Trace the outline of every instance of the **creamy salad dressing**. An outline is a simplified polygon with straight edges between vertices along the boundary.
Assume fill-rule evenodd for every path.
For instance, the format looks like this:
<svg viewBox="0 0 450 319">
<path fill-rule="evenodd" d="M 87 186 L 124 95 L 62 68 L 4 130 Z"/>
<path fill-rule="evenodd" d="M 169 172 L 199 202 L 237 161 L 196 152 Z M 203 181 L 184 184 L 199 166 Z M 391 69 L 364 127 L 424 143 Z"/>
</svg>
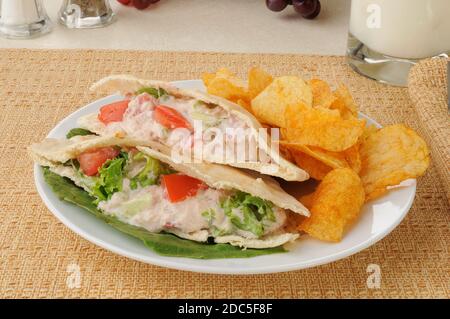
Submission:
<svg viewBox="0 0 450 319">
<path fill-rule="evenodd" d="M 137 138 L 145 140 L 156 140 L 165 144 L 171 147 L 177 147 L 182 150 L 191 150 L 195 142 L 202 142 L 203 148 L 203 158 L 209 159 L 213 162 L 225 162 L 226 154 L 235 154 L 236 151 L 231 144 L 223 141 L 224 137 L 234 141 L 243 136 L 243 132 L 248 131 L 250 128 L 247 123 L 220 107 L 208 105 L 202 102 L 192 98 L 180 97 L 175 97 L 171 95 L 165 95 L 157 99 L 146 93 L 142 93 L 131 100 L 121 122 L 115 122 L 111 123 L 106 126 L 106 133 L 110 134 L 118 132 L 124 132 L 128 135 Z M 201 134 L 185 129 L 172 130 L 164 127 L 154 120 L 154 108 L 158 105 L 168 106 L 178 111 L 191 125 L 195 130 L 199 127 L 195 125 L 195 121 L 202 121 Z"/>
<path fill-rule="evenodd" d="M 177 203 L 171 203 L 165 196 L 163 187 L 159 185 L 153 185 L 145 187 L 140 187 L 134 190 L 130 189 L 130 183 L 129 179 L 124 179 L 123 184 L 123 190 L 114 194 L 110 200 L 100 202 L 98 206 L 101 209 L 107 214 L 113 215 L 125 222 L 133 225 L 142 227 L 152 232 L 158 232 L 165 229 L 175 228 L 183 232 L 189 233 L 203 229 L 208 228 L 208 222 L 200 213 L 211 208 L 217 209 L 217 204 L 219 201 L 220 191 L 209 189 L 203 191 L 196 196 Z M 137 202 L 139 207 L 137 211 L 129 211 L 128 207 Z"/>
</svg>

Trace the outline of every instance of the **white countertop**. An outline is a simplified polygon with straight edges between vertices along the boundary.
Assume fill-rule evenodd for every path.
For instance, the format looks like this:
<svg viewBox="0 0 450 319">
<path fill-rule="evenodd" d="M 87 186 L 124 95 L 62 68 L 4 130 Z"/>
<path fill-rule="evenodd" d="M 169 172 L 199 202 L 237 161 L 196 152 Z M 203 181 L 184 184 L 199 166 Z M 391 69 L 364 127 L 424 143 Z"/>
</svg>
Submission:
<svg viewBox="0 0 450 319">
<path fill-rule="evenodd" d="M 346 46 L 350 0 L 321 0 L 322 12 L 316 20 L 305 20 L 290 7 L 279 13 L 268 11 L 263 0 L 162 0 L 156 5 L 143 11 L 121 5 L 115 0 L 111 0 L 112 7 L 117 14 L 117 21 L 106 28 L 70 30 L 57 23 L 57 14 L 62 0 L 45 0 L 44 4 L 50 17 L 54 23 L 53 31 L 49 34 L 35 39 L 15 40 L 0 38 L 0 48 L 90 48 L 189 51 L 254 52 L 267 53 L 290 53 L 336 55 L 344 55 Z"/>
</svg>

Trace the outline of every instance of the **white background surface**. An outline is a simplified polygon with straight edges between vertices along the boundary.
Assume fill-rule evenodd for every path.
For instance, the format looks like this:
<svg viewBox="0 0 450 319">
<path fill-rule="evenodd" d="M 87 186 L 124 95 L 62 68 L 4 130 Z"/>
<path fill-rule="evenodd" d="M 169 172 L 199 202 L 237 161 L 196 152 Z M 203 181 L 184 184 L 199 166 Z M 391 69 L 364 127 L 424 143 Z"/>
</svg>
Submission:
<svg viewBox="0 0 450 319">
<path fill-rule="evenodd" d="M 70 30 L 57 23 L 57 14 L 62 0 L 44 0 L 45 7 L 55 26 L 51 33 L 39 38 L 24 40 L 12 40 L 0 38 L 0 48 L 92 48 L 191 51 L 253 52 L 270 53 L 292 53 L 334 55 L 344 55 L 345 51 L 349 18 L 350 0 L 321 0 L 322 12 L 316 20 L 305 20 L 290 6 L 280 13 L 269 11 L 265 5 L 265 0 L 162 0 L 156 5 L 143 11 L 121 5 L 115 0 L 110 1 L 114 10 L 117 14 L 117 22 L 105 28 L 82 30 Z"/>
</svg>

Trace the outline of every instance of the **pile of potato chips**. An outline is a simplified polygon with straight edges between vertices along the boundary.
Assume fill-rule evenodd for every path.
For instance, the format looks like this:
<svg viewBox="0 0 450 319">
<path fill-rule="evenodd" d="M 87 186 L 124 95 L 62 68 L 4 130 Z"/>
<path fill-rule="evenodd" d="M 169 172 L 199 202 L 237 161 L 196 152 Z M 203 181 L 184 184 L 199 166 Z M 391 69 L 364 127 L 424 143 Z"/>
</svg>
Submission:
<svg viewBox="0 0 450 319">
<path fill-rule="evenodd" d="M 345 230 L 358 216 L 365 201 L 372 200 L 386 193 L 389 187 L 398 185 L 405 180 L 423 175 L 429 164 L 429 151 L 423 139 L 405 125 L 400 124 L 379 128 L 367 125 L 363 119 L 358 118 L 358 108 L 346 86 L 341 85 L 333 91 L 327 82 L 317 79 L 306 81 L 296 76 L 286 76 L 274 77 L 259 68 L 251 68 L 248 73 L 248 81 L 243 81 L 227 68 L 221 68 L 215 73 L 204 73 L 202 78 L 208 93 L 222 97 L 240 105 L 253 114 L 263 124 L 281 129 L 281 152 L 310 174 L 312 178 L 322 181 L 314 193 L 299 199 L 311 210 L 311 217 L 300 222 L 298 228 L 318 239 L 337 242 L 341 240 Z"/>
</svg>

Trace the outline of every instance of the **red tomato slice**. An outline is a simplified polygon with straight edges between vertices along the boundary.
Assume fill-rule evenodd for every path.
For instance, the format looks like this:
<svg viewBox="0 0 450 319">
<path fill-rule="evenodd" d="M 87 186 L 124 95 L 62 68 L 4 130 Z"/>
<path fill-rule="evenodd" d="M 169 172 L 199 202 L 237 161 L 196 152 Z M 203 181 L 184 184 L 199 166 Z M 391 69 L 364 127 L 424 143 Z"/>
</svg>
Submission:
<svg viewBox="0 0 450 319">
<path fill-rule="evenodd" d="M 166 190 L 170 202 L 179 202 L 184 200 L 189 197 L 197 195 L 198 190 L 207 188 L 208 186 L 201 181 L 195 178 L 186 175 L 178 174 L 169 174 L 167 175 L 162 175 L 162 183 Z"/>
<path fill-rule="evenodd" d="M 154 117 L 155 120 L 164 127 L 172 129 L 177 128 L 183 128 L 192 129 L 191 125 L 178 111 L 170 107 L 162 105 L 157 105 L 159 106 L 155 106 Z"/>
<path fill-rule="evenodd" d="M 104 148 L 99 148 L 87 151 L 81 154 L 77 158 L 81 169 L 85 175 L 92 176 L 97 175 L 98 171 L 107 160 L 115 158 L 121 152 L 112 147 L 102 147 Z"/>
<path fill-rule="evenodd" d="M 107 124 L 111 123 L 112 122 L 119 122 L 123 120 L 123 116 L 128 107 L 129 100 L 122 100 L 124 101 L 115 102 L 104 106 L 100 108 L 100 112 L 98 116 L 98 118 L 102 123 Z"/>
</svg>

